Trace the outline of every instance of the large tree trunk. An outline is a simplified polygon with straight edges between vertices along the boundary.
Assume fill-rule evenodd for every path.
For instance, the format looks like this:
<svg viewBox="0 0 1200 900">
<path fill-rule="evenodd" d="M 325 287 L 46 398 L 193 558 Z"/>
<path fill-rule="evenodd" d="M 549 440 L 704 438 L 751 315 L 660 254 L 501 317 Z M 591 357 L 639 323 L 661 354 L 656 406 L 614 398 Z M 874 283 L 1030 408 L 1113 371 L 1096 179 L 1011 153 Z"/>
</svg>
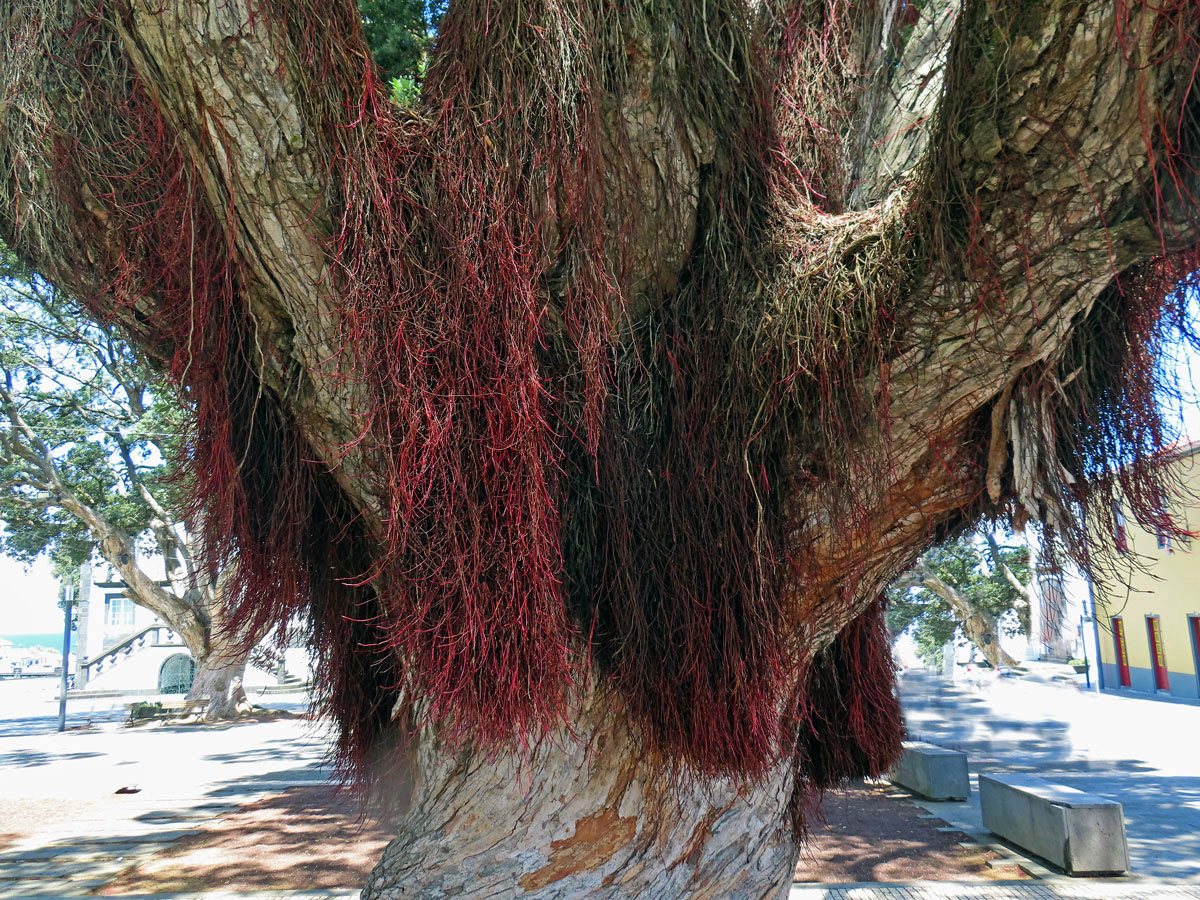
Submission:
<svg viewBox="0 0 1200 900">
<path fill-rule="evenodd" d="M 226 719 L 239 717 L 251 711 L 253 706 L 248 699 L 243 684 L 247 658 L 246 652 L 240 649 L 235 653 L 227 656 L 210 654 L 197 660 L 191 689 L 188 694 L 188 699 L 203 699 L 208 701 L 204 711 L 205 719 Z"/>
<path fill-rule="evenodd" d="M 943 599 L 951 609 L 964 634 L 993 667 L 1017 665 L 1017 661 L 1000 647 L 998 622 L 995 615 L 972 600 L 943 579 L 925 563 L 919 561 L 911 574 L 897 581 L 894 587 L 901 588 L 916 586 L 925 588 Z"/>
<path fill-rule="evenodd" d="M 793 792 L 791 766 L 781 764 L 755 783 L 739 786 L 727 780 L 702 781 L 638 754 L 625 719 L 613 699 L 591 695 L 572 721 L 574 735 L 562 731 L 528 752 L 492 759 L 446 752 L 428 731 L 423 731 L 403 773 L 416 781 L 395 786 L 411 806 L 399 823 L 399 833 L 366 883 L 364 898 L 441 897 L 684 898 L 764 898 L 781 896 L 790 883 L 800 845 L 786 823 Z"/>
<path fill-rule="evenodd" d="M 1147 259 L 1193 245 L 1196 18 L 1191 2 L 1155 6 L 1094 1 L 877 3 L 451 3 L 421 109 L 399 112 L 378 92 L 353 3 L 0 0 L 11 38 L 0 48 L 0 228 L 32 266 L 129 328 L 187 387 L 201 424 L 192 448 L 208 512 L 204 527 L 216 557 L 237 558 L 246 627 L 311 606 L 324 679 L 352 761 L 375 770 L 408 812 L 368 888 L 369 896 L 768 897 L 785 891 L 798 844 L 788 820 L 810 790 L 860 766 L 857 750 L 824 754 L 842 720 L 862 723 L 862 699 L 887 679 L 861 644 L 830 654 L 888 582 L 933 540 L 991 510 L 1071 533 L 1068 513 L 1110 455 L 1146 456 L 1158 435 L 1145 419 L 1122 420 L 1122 377 L 1104 373 L 1111 353 L 1139 372 L 1164 296 L 1135 277 Z"/>
<path fill-rule="evenodd" d="M 204 716 L 210 719 L 236 718 L 251 711 L 253 707 L 246 695 L 243 682 L 251 648 L 244 640 L 218 627 L 214 630 L 207 647 L 207 653 L 194 657 L 196 665 L 191 688 L 188 694 L 188 699 L 207 699 Z"/>
<path fill-rule="evenodd" d="M 145 572 L 139 563 L 134 540 L 120 528 L 105 520 L 62 485 L 59 498 L 66 508 L 86 523 L 96 539 L 101 555 L 121 576 L 133 601 L 152 612 L 173 628 L 189 650 L 196 666 L 188 699 L 208 699 L 205 709 L 205 718 L 220 719 L 242 716 L 252 708 L 243 687 L 246 664 L 260 630 L 247 640 L 229 621 L 221 591 L 202 587 L 168 569 L 174 589 L 169 591 Z"/>
<path fill-rule="evenodd" d="M 963 630 L 967 637 L 993 667 L 1005 666 L 1009 667 L 1017 665 L 1018 661 L 1012 657 L 1000 646 L 996 618 L 986 611 L 976 609 L 962 621 Z"/>
</svg>

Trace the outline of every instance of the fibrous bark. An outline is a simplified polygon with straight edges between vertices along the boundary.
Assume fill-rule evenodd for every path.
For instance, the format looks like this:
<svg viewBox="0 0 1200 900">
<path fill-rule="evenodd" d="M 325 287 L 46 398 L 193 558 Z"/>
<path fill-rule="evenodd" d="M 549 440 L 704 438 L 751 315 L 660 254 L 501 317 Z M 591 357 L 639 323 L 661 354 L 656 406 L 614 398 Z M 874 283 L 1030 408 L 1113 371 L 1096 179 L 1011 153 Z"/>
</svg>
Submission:
<svg viewBox="0 0 1200 900">
<path fill-rule="evenodd" d="M 859 618 L 926 543 L 987 511 L 1044 521 L 1073 548 L 1071 506 L 1095 497 L 1114 458 L 1145 509 L 1166 508 L 1150 462 L 1165 438 L 1154 412 L 1148 352 L 1183 308 L 1168 292 L 1193 245 L 1196 25 L 1193 4 L 1021 3 L 648 3 L 451 4 L 418 109 L 393 108 L 378 85 L 353 4 L 5 2 L 5 124 L 0 126 L 0 225 L 19 253 L 150 345 L 192 397 L 207 536 L 218 556 L 236 554 L 245 621 L 252 627 L 309 607 L 347 757 L 385 774 L 406 817 L 370 889 L 377 896 L 770 896 L 782 891 L 797 844 L 780 820 L 814 787 L 885 764 L 899 737 L 878 628 Z"/>
</svg>

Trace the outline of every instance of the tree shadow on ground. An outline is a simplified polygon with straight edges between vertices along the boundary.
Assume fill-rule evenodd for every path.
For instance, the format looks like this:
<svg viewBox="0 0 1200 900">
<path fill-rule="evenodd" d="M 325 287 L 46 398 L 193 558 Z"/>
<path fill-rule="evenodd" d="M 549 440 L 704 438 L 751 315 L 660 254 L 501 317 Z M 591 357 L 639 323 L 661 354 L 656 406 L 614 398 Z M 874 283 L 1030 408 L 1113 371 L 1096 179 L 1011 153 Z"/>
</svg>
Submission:
<svg viewBox="0 0 1200 900">
<path fill-rule="evenodd" d="M 19 750 L 0 754 L 0 767 L 27 767 L 42 766 L 69 760 L 75 760 L 99 757 L 105 755 L 97 752 L 48 752 L 36 750 Z"/>
<path fill-rule="evenodd" d="M 1200 776 L 1167 774 L 1137 759 L 1081 758 L 1070 738 L 1070 723 L 1065 719 L 990 717 L 986 703 L 963 693 L 963 689 L 917 675 L 908 675 L 917 689 L 904 692 L 906 716 L 912 711 L 939 710 L 935 721 L 923 716 L 919 731 L 910 737 L 967 753 L 973 771 L 1001 775 L 1008 773 L 1027 774 L 1122 803 L 1127 834 L 1134 874 L 1167 878 L 1200 878 Z M 1164 734 L 1162 740 L 1187 740 L 1184 735 Z M 1071 693 L 1064 693 L 1064 703 L 1069 703 Z"/>
<path fill-rule="evenodd" d="M 20 737 L 53 733 L 57 731 L 58 723 L 57 712 L 51 715 L 14 718 L 0 718 L 0 738 Z M 78 731 L 90 729 L 102 724 L 117 723 L 124 720 L 126 713 L 120 710 L 82 713 L 67 713 L 67 731 Z"/>
<path fill-rule="evenodd" d="M 967 835 L 957 831 L 938 831 L 947 824 L 936 818 L 924 817 L 924 811 L 906 802 L 888 798 L 891 788 L 858 782 L 826 794 L 821 807 L 821 821 L 810 822 L 811 830 L 794 874 L 798 881 L 823 883 L 921 881 L 985 881 L 1000 877 L 1022 877 L 1016 868 L 992 869 L 987 864 L 998 855 L 986 847 L 970 843 Z"/>
<path fill-rule="evenodd" d="M 241 891 L 358 889 L 378 859 L 391 835 L 376 822 L 361 817 L 359 804 L 351 797 L 338 793 L 331 784 L 297 788 L 259 799 L 202 826 L 194 834 L 183 837 L 168 848 L 119 875 L 99 892 L 105 894 L 177 893 L 197 891 Z"/>
<path fill-rule="evenodd" d="M 311 759 L 312 747 L 310 743 L 283 737 L 256 742 L 255 746 L 237 750 L 206 754 L 201 758 L 206 761 L 217 762 L 232 762 L 267 761 L 282 762 L 306 760 Z"/>
<path fill-rule="evenodd" d="M 144 720 L 129 723 L 131 727 L 152 727 L 156 730 L 173 732 L 188 731 L 225 731 L 246 725 L 295 719 L 312 720 L 312 715 L 284 709 L 274 709 L 262 707 L 235 718 L 208 720 L 199 716 L 181 717 L 174 719 Z"/>
</svg>

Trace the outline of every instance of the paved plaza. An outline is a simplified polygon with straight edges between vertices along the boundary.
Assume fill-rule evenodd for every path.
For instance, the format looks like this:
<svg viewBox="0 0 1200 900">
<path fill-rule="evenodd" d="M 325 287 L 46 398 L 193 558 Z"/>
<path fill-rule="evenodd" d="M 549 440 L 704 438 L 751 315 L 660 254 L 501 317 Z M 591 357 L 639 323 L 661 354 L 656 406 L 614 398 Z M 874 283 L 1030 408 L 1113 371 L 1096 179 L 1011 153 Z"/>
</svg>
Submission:
<svg viewBox="0 0 1200 900">
<path fill-rule="evenodd" d="M 911 673 L 902 678 L 906 720 L 910 736 L 968 753 L 974 788 L 978 773 L 1031 775 L 1122 803 L 1133 874 L 1142 877 L 1200 882 L 1200 705 L 1168 702 L 1078 690 L 1073 687 L 1002 678 L 958 686 L 923 673 Z M 970 803 L 920 803 L 924 808 L 973 835 L 983 831 L 977 790 L 972 791 Z"/>
<path fill-rule="evenodd" d="M 295 786 L 327 782 L 330 773 L 321 763 L 327 741 L 309 721 L 298 719 L 242 725 L 119 727 L 126 714 L 121 700 L 79 701 L 71 704 L 67 733 L 58 734 L 56 707 L 40 694 L 50 687 L 6 682 L 0 684 L 0 855 L 0 900 L 21 897 L 81 896 L 92 892 L 138 858 L 155 854 L 204 824 L 264 795 Z"/>
<path fill-rule="evenodd" d="M 1090 881 L 1082 882 L 1073 880 L 1069 882 L 1035 883 L 975 883 L 967 884 L 926 882 L 910 884 L 884 885 L 879 884 L 810 886 L 792 888 L 789 900 L 1193 900 L 1200 897 L 1200 886 L 1174 885 L 1138 885 L 1122 882 L 1117 883 Z"/>
<path fill-rule="evenodd" d="M 68 733 L 58 735 L 50 685 L 38 688 L 45 696 L 0 682 L 0 899 L 88 896 L 133 862 L 160 853 L 187 834 L 247 803 L 292 787 L 325 783 L 331 774 L 321 761 L 326 741 L 323 731 L 298 718 L 244 725 L 118 727 L 125 713 L 121 700 L 85 701 L 71 705 Z M 1200 778 L 1193 748 L 1200 731 L 1200 707 L 1086 694 L 1071 689 L 1008 680 L 957 687 L 919 673 L 905 677 L 905 702 L 911 734 L 969 752 L 973 778 L 980 772 L 1032 773 L 1124 803 L 1134 875 L 1116 879 L 1069 879 L 1031 863 L 1034 880 L 1017 882 L 795 885 L 789 900 L 1200 900 Z M 179 900 L 350 900 L 357 890 L 242 893 L 214 892 L 171 895 Z M 969 803 L 921 804 L 978 840 L 989 841 L 979 822 L 977 793 Z"/>
</svg>

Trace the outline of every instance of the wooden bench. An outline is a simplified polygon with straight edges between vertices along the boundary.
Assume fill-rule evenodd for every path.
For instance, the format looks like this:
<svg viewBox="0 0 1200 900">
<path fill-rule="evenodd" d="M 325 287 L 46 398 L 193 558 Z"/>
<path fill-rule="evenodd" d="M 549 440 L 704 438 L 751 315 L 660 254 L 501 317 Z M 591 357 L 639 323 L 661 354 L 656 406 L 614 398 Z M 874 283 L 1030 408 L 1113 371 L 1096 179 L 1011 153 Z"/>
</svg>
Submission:
<svg viewBox="0 0 1200 900">
<path fill-rule="evenodd" d="M 1120 803 L 1068 787 L 1049 783 L 1033 777 L 1021 775 L 994 776 L 979 775 L 979 790 L 983 824 L 990 831 L 1063 869 L 1067 874 L 1077 876 L 1125 873 L 1130 868 L 1122 808 Z"/>
<path fill-rule="evenodd" d="M 888 780 L 932 800 L 965 800 L 969 797 L 970 787 L 966 754 L 923 742 L 907 741 L 903 743 L 903 754 L 888 775 Z"/>
<path fill-rule="evenodd" d="M 202 711 L 209 704 L 207 699 L 182 699 L 177 699 L 157 701 L 138 701 L 126 704 L 129 723 L 156 719 L 166 719 L 180 717 Z"/>
</svg>

